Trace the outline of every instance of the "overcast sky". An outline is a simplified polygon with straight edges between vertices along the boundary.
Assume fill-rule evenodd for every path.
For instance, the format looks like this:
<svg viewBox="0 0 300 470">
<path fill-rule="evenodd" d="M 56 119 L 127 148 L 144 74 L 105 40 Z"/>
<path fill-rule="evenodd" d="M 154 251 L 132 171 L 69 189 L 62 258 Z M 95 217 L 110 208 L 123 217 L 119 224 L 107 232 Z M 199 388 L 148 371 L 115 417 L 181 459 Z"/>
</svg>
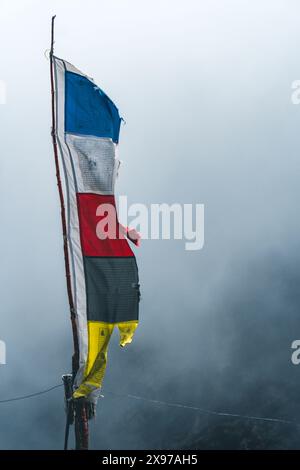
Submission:
<svg viewBox="0 0 300 470">
<path fill-rule="evenodd" d="M 121 129 L 120 157 L 123 161 L 116 194 L 127 194 L 131 203 L 203 203 L 205 207 L 205 247 L 199 252 L 185 252 L 183 241 L 145 241 L 137 251 L 142 295 L 139 326 L 135 340 L 127 350 L 119 350 L 116 335 L 111 345 L 103 398 L 92 431 L 92 448 L 168 448 L 189 443 L 213 424 L 191 411 L 173 410 L 114 396 L 108 393 L 133 394 L 227 411 L 282 416 L 290 420 L 299 412 L 297 395 L 292 393 L 299 377 L 300 369 L 290 364 L 291 342 L 300 338 L 299 295 L 300 267 L 300 163 L 300 106 L 291 104 L 291 83 L 300 77 L 300 4 L 295 0 L 154 0 L 150 2 L 130 0 L 94 1 L 90 0 L 38 1 L 0 0 L 0 78 L 7 86 L 7 103 L 0 106 L 1 138 L 0 182 L 0 275 L 1 303 L 0 338 L 7 343 L 7 365 L 0 367 L 0 399 L 34 392 L 60 383 L 62 374 L 70 371 L 72 344 L 66 292 L 59 207 L 50 134 L 50 95 L 49 64 L 44 53 L 49 48 L 51 15 L 57 14 L 55 52 L 89 75 L 114 100 L 127 124 Z M 64 416 L 61 388 L 45 396 L 9 405 L 0 404 L 0 448 L 62 448 Z M 293 446 L 286 428 L 278 430 L 279 446 Z"/>
</svg>

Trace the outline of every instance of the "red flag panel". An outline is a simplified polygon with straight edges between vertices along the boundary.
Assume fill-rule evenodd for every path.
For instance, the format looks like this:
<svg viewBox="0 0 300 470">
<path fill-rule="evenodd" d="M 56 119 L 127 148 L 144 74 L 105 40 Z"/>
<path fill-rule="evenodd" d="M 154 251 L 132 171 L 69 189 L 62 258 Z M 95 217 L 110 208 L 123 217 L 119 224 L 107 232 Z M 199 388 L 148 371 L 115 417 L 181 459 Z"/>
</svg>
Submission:
<svg viewBox="0 0 300 470">
<path fill-rule="evenodd" d="M 78 211 L 79 217 L 81 242 L 83 255 L 88 256 L 95 256 L 130 257 L 134 255 L 128 243 L 118 222 L 114 195 L 103 195 L 88 193 L 79 193 L 77 196 Z"/>
</svg>

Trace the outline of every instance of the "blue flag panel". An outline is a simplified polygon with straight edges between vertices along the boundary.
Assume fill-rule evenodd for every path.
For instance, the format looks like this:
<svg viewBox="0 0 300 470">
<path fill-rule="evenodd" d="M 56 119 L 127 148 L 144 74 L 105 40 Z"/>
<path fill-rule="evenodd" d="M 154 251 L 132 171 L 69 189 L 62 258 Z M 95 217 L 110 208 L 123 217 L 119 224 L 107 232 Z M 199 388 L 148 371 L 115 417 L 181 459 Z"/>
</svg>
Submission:
<svg viewBox="0 0 300 470">
<path fill-rule="evenodd" d="M 117 144 L 119 139 L 120 123 L 121 119 L 117 108 L 107 95 L 89 79 L 73 72 L 66 71 L 65 76 L 65 132 L 70 133 L 86 135 L 91 135 L 99 137 L 111 138 Z"/>
</svg>

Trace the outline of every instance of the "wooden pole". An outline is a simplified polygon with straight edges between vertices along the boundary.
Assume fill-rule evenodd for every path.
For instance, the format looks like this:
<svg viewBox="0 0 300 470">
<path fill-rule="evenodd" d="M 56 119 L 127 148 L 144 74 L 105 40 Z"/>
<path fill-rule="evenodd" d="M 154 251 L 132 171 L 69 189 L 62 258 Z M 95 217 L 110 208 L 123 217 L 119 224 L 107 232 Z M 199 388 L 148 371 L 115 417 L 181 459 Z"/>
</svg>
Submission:
<svg viewBox="0 0 300 470">
<path fill-rule="evenodd" d="M 57 135 L 55 109 L 54 69 L 53 64 L 54 42 L 54 23 L 56 15 L 52 17 L 51 24 L 51 37 L 50 60 L 51 99 L 52 117 L 52 128 L 51 132 L 54 154 L 57 183 L 61 209 L 61 217 L 63 236 L 64 257 L 67 288 L 73 336 L 74 352 L 72 359 L 72 374 L 74 379 L 79 367 L 79 351 L 78 334 L 75 313 L 74 303 L 72 293 L 70 267 L 68 247 L 68 239 L 66 219 L 64 199 L 60 173 L 58 156 Z M 88 449 L 88 439 L 89 435 L 88 430 L 87 404 L 85 400 L 76 400 L 75 413 L 75 429 L 76 449 Z"/>
<path fill-rule="evenodd" d="M 88 450 L 89 440 L 88 417 L 88 405 L 85 398 L 75 399 L 74 403 L 75 415 L 74 419 L 75 427 L 76 445 L 76 449 L 84 450 Z"/>
</svg>

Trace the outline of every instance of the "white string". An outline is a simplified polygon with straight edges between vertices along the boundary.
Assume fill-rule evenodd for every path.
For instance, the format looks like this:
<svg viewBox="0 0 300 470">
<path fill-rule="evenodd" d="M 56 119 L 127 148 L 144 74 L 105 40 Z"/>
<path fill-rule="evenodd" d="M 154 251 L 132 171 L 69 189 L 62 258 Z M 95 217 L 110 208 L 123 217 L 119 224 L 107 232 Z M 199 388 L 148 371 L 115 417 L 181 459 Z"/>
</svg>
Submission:
<svg viewBox="0 0 300 470">
<path fill-rule="evenodd" d="M 299 422 L 279 418 L 259 417 L 260 416 L 243 415 L 234 413 L 222 412 L 211 410 L 209 410 L 194 406 L 171 402 L 167 402 L 160 400 L 149 399 L 144 397 L 139 396 L 130 394 L 124 395 L 117 394 L 113 392 L 107 392 L 109 394 L 117 396 L 121 398 L 128 398 L 147 402 L 155 404 L 160 405 L 179 408 L 188 409 L 211 415 L 219 416 L 224 417 L 230 417 L 251 420 L 263 421 L 270 422 L 274 422 L 291 425 L 300 426 Z"/>
</svg>

